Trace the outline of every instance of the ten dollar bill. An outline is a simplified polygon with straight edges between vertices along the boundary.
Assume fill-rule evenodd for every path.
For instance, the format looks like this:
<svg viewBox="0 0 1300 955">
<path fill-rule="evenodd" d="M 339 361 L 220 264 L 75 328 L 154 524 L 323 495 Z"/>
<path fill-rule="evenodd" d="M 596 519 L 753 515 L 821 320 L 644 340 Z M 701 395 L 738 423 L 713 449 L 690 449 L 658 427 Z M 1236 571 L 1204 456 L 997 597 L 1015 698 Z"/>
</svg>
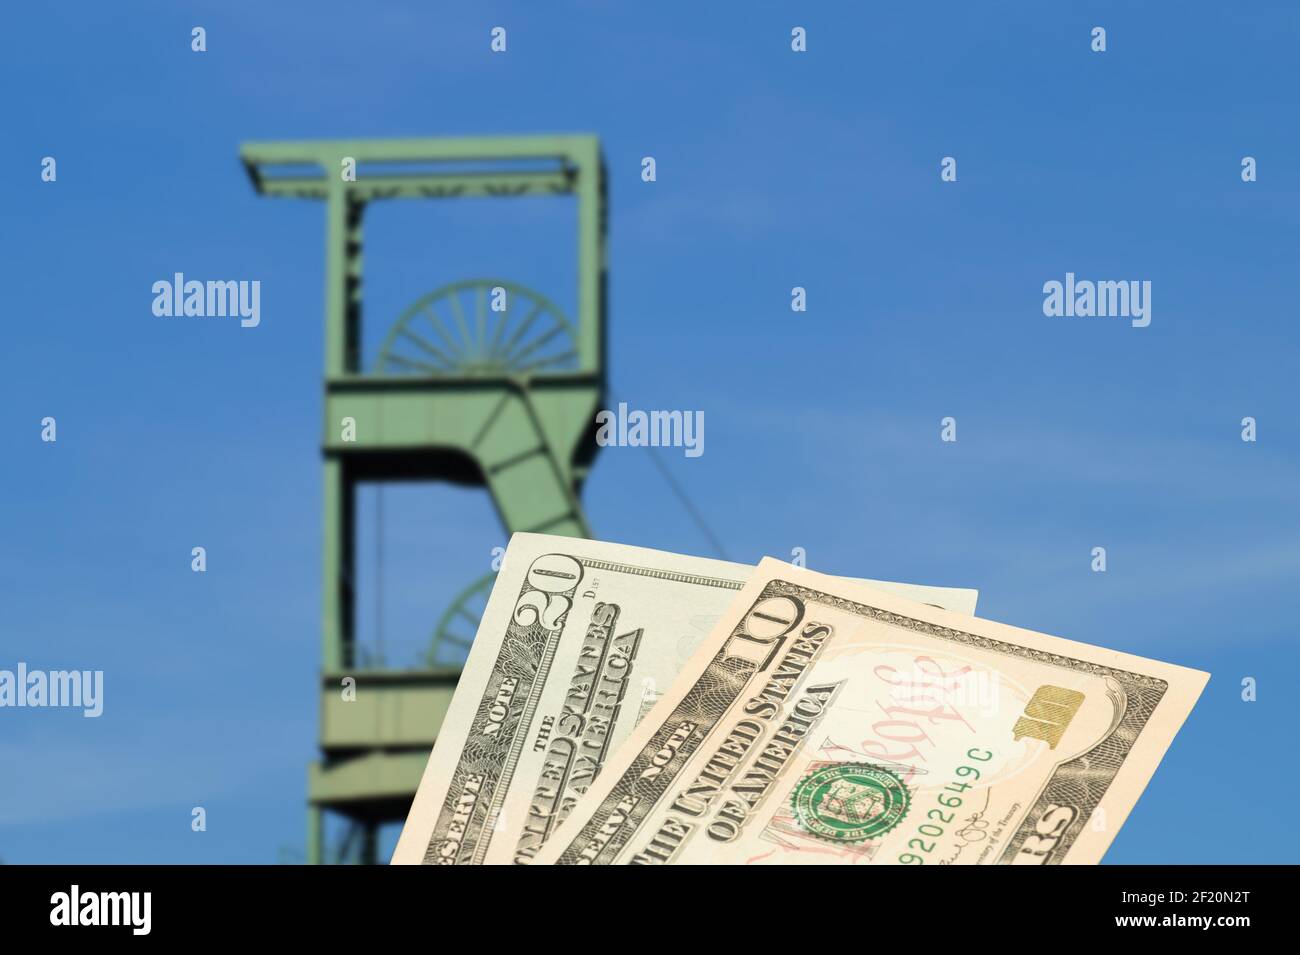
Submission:
<svg viewBox="0 0 1300 955">
<path fill-rule="evenodd" d="M 1209 678 L 1204 673 L 927 607 L 847 581 L 809 572 L 768 558 L 763 561 L 717 627 L 537 858 L 537 864 L 786 863 L 951 864 L 1097 862 L 1111 841 Z"/>
</svg>

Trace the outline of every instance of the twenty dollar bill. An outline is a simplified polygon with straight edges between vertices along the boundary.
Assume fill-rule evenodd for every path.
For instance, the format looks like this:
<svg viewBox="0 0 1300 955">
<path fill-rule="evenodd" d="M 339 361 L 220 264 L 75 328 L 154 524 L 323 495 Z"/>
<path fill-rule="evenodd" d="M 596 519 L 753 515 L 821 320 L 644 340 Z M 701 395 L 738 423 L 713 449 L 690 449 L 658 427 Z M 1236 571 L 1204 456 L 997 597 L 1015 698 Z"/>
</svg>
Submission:
<svg viewBox="0 0 1300 955">
<path fill-rule="evenodd" d="M 763 560 L 723 619 L 535 860 L 539 864 L 794 863 L 956 864 L 1097 862 L 1120 827 L 1209 678 L 1205 673 L 923 606 L 852 582 L 810 572 L 770 559 Z"/>
<path fill-rule="evenodd" d="M 677 676 L 754 571 L 748 566 L 588 540 L 518 533 L 512 537 L 462 675 L 393 856 L 392 863 L 528 863 L 601 771 L 603 764 Z M 962 612 L 974 612 L 976 591 L 876 583 L 879 587 Z"/>
</svg>

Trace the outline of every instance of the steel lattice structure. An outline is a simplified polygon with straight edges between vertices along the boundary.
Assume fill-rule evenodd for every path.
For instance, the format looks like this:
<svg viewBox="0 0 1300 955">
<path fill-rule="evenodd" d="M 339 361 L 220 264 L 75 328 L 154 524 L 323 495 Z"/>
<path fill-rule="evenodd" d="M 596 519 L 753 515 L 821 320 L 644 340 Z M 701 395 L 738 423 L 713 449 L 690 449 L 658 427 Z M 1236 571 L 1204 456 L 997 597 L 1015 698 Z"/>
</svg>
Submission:
<svg viewBox="0 0 1300 955">
<path fill-rule="evenodd" d="M 473 599 L 490 589 L 491 577 L 472 582 L 438 622 L 424 669 L 364 669 L 357 657 L 354 592 L 356 487 L 360 481 L 441 480 L 486 487 L 505 530 L 588 536 L 578 494 L 597 450 L 593 420 L 605 397 L 605 171 L 595 135 L 250 143 L 240 153 L 256 191 L 267 196 L 318 199 L 326 202 L 323 616 L 319 760 L 309 767 L 307 861 L 325 862 L 323 813 L 339 813 L 352 824 L 341 856 L 376 862 L 378 826 L 404 819 L 460 671 L 439 661 L 442 647 L 474 637 Z M 444 285 L 415 301 L 396 320 L 371 371 L 360 368 L 363 217 L 369 203 L 389 200 L 527 196 L 570 195 L 577 198 L 577 316 L 572 321 L 544 295 L 502 278 L 473 279 Z M 340 689 L 345 676 L 356 679 L 356 699 L 344 702 Z M 484 307 L 493 293 L 511 303 L 503 313 Z M 345 440 L 340 422 L 351 418 L 354 440 Z M 341 174 L 349 161 L 357 172 L 353 181 Z"/>
</svg>

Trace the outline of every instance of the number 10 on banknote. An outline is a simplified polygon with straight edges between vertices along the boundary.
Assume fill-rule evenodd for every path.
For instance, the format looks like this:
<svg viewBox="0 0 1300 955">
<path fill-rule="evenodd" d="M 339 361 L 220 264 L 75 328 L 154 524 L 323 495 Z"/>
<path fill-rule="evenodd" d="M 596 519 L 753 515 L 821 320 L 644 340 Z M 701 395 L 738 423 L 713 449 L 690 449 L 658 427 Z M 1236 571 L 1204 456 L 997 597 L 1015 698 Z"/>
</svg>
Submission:
<svg viewBox="0 0 1300 955">
<path fill-rule="evenodd" d="M 1206 683 L 1205 673 L 949 612 L 766 559 L 657 705 L 633 732 L 535 861 L 566 864 L 763 863 L 854 863 L 919 865 L 1092 863 L 1102 857 Z"/>
</svg>

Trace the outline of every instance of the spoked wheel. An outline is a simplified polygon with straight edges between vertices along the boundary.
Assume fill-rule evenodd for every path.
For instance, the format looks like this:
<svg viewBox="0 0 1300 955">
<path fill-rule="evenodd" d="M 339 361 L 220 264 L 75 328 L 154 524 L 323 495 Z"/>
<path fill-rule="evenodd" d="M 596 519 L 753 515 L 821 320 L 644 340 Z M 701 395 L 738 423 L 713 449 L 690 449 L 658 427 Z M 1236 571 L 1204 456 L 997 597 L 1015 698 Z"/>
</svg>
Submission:
<svg viewBox="0 0 1300 955">
<path fill-rule="evenodd" d="M 576 331 L 556 305 L 538 293 L 516 283 L 491 279 L 475 279 L 450 284 L 424 296 L 403 312 L 381 346 L 376 371 L 386 375 L 466 376 L 534 373 L 541 371 L 560 371 L 577 367 Z"/>
<path fill-rule="evenodd" d="M 463 664 L 471 646 L 495 580 L 496 574 L 489 574 L 473 583 L 458 596 L 444 613 L 437 625 L 425 660 L 429 667 L 458 666 Z"/>
</svg>

